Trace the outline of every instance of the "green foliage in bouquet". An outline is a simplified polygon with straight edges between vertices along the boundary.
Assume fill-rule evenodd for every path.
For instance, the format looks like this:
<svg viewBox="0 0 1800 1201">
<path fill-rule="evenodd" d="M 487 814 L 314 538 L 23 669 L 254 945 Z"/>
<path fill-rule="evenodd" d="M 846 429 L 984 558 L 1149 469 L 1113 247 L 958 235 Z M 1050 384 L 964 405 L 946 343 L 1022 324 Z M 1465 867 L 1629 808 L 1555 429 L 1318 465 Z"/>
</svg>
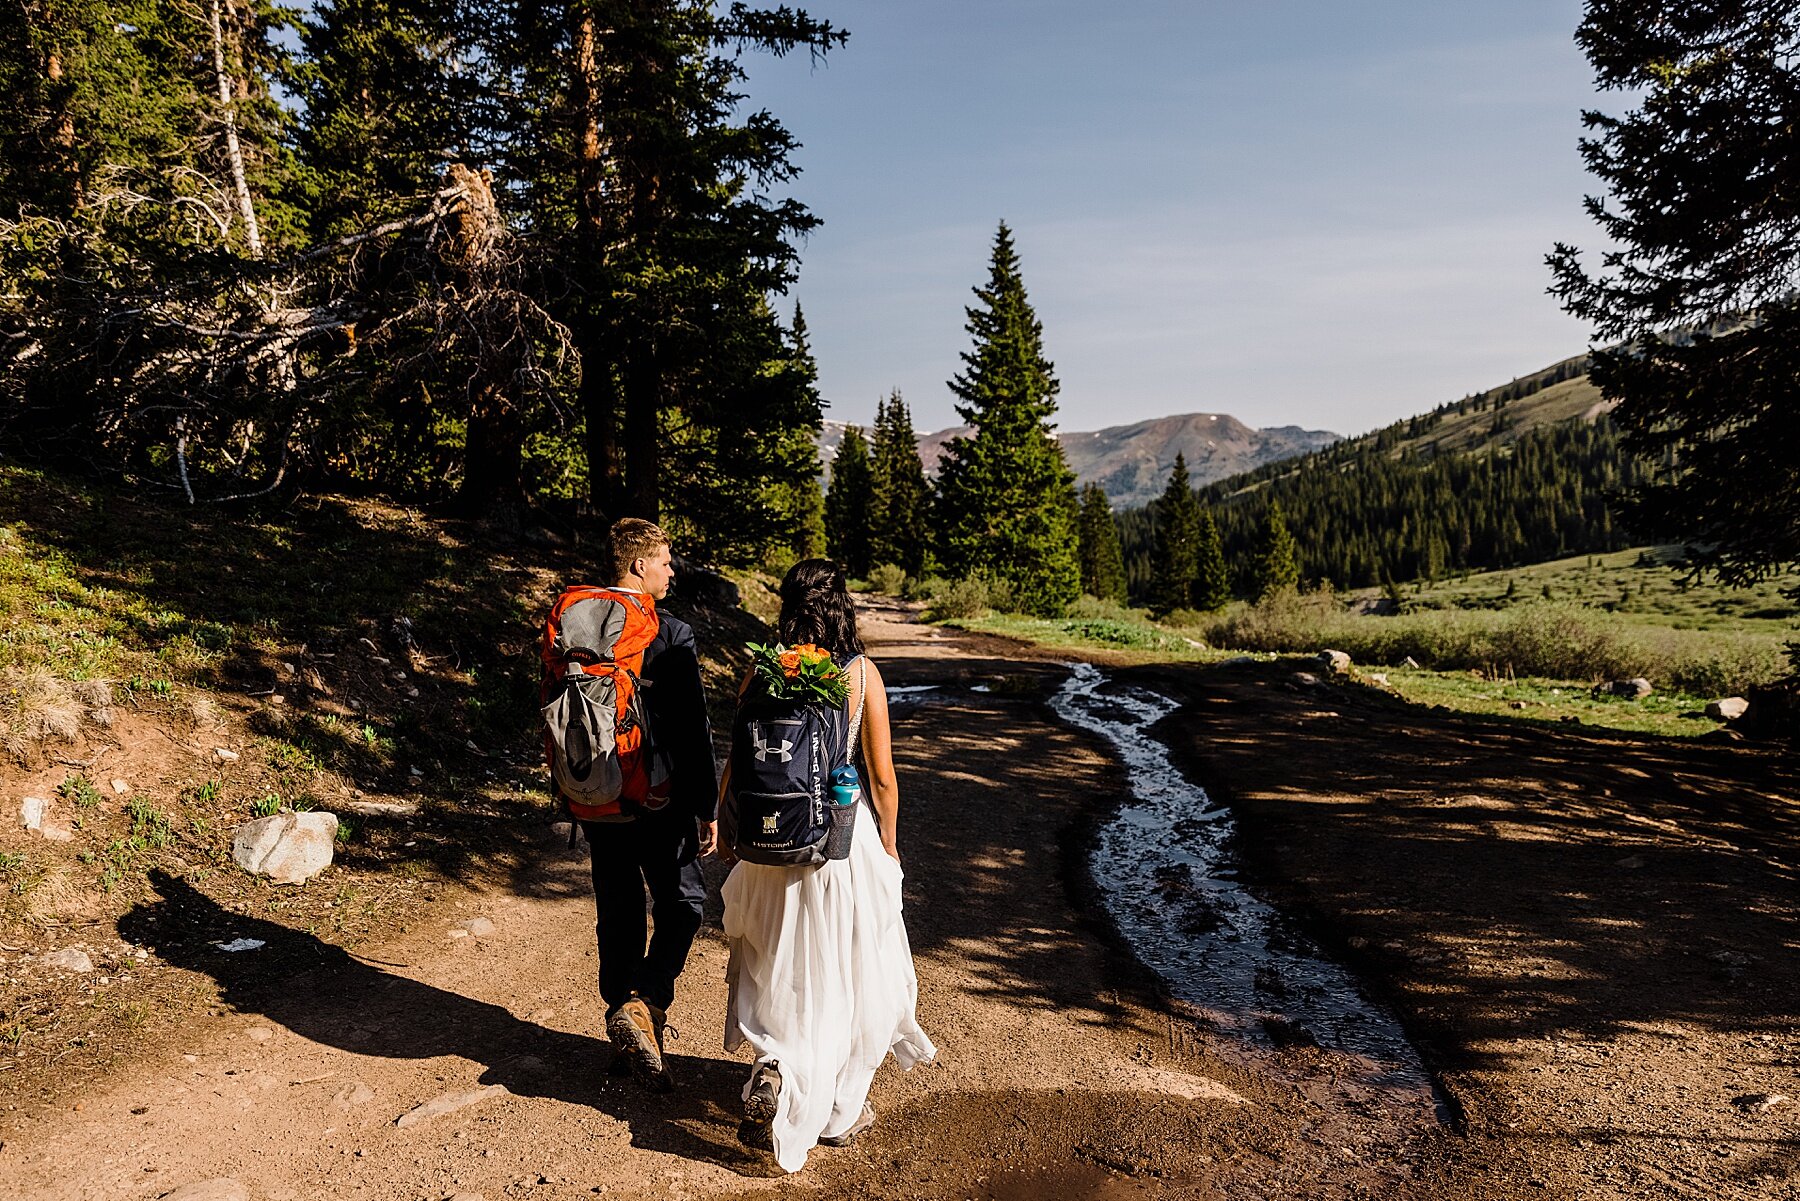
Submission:
<svg viewBox="0 0 1800 1201">
<path fill-rule="evenodd" d="M 779 644 L 765 645 L 752 643 L 747 645 L 755 679 L 768 696 L 783 700 L 818 703 L 834 707 L 842 707 L 847 699 L 847 687 L 842 670 L 827 651 L 810 643 L 789 648 Z"/>
</svg>

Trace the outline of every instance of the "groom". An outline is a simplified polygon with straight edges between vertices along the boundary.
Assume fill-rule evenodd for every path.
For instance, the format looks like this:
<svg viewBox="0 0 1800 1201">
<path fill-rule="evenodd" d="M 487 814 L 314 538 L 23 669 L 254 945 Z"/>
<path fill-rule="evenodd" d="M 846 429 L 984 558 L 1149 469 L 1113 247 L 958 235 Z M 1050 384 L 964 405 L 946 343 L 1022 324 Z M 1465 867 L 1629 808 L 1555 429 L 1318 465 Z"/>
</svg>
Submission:
<svg viewBox="0 0 1800 1201">
<path fill-rule="evenodd" d="M 641 809 L 628 821 L 582 822 L 589 847 L 596 902 L 600 992 L 606 1007 L 606 1030 L 614 1049 L 614 1072 L 631 1071 L 657 1092 L 673 1088 L 661 1054 L 665 1016 L 674 999 L 674 985 L 701 924 L 705 887 L 698 859 L 711 852 L 716 836 L 716 781 L 710 728 L 692 627 L 667 612 L 658 610 L 659 632 L 644 656 L 642 677 L 650 732 L 658 752 L 666 755 L 671 769 L 669 801 L 661 809 Z M 651 522 L 628 517 L 615 523 L 608 533 L 609 587 L 644 594 L 658 603 L 667 596 L 675 576 L 667 534 Z M 650 896 L 653 930 L 646 948 L 645 890 Z"/>
</svg>

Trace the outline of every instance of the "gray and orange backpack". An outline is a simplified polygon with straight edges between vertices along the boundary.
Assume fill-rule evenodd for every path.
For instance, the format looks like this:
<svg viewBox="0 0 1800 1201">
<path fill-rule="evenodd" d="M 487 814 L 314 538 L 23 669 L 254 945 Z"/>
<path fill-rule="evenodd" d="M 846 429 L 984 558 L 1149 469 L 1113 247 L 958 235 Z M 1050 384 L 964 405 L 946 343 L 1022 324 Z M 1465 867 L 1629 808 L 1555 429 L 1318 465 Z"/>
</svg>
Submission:
<svg viewBox="0 0 1800 1201">
<path fill-rule="evenodd" d="M 544 667 L 541 714 L 546 728 L 546 754 L 554 788 L 570 815 L 581 822 L 631 822 L 642 811 L 663 809 L 669 801 L 669 766 L 656 748 L 645 702 L 646 683 L 642 678 L 644 654 L 660 631 L 654 599 L 647 594 L 605 587 L 576 586 L 565 589 L 552 607 L 542 634 L 541 655 Z"/>
</svg>

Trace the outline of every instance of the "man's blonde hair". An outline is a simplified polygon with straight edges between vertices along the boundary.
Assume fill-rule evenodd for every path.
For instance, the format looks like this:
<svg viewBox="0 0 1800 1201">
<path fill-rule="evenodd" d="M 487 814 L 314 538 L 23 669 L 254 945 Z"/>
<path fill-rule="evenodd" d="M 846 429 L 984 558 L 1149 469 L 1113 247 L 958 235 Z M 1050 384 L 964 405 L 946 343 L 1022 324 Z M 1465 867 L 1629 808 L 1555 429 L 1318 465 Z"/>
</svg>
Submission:
<svg viewBox="0 0 1800 1201">
<path fill-rule="evenodd" d="M 668 536 L 657 524 L 638 518 L 622 518 L 613 524 L 608 533 L 611 581 L 617 582 L 630 573 L 632 564 L 638 560 L 652 556 L 658 549 L 672 545 Z"/>
</svg>

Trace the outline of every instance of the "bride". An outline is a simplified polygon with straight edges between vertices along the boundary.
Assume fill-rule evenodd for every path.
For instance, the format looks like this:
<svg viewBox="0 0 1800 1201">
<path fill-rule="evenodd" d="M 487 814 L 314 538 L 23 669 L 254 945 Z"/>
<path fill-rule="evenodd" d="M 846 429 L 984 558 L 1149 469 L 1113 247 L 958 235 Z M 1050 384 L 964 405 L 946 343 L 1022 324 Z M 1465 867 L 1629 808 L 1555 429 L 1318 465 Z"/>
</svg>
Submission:
<svg viewBox="0 0 1800 1201">
<path fill-rule="evenodd" d="M 782 583 L 778 636 L 787 647 L 810 643 L 831 652 L 848 678 L 849 745 L 868 784 L 848 858 L 802 868 L 736 862 L 723 887 L 724 927 L 730 950 L 725 1050 L 751 1046 L 756 1061 L 744 1089 L 744 1123 L 739 1135 L 747 1144 L 771 1149 L 780 1167 L 790 1172 L 803 1168 L 812 1145 L 845 1145 L 876 1120 L 867 1098 L 875 1071 L 890 1051 L 905 1069 L 934 1059 L 937 1050 L 916 1021 L 917 982 L 901 911 L 902 873 L 897 842 L 898 787 L 893 766 L 885 688 L 878 668 L 863 654 L 843 571 L 829 560 L 811 559 L 795 564 Z M 722 814 L 732 817 L 730 772 L 722 782 Z"/>
</svg>

